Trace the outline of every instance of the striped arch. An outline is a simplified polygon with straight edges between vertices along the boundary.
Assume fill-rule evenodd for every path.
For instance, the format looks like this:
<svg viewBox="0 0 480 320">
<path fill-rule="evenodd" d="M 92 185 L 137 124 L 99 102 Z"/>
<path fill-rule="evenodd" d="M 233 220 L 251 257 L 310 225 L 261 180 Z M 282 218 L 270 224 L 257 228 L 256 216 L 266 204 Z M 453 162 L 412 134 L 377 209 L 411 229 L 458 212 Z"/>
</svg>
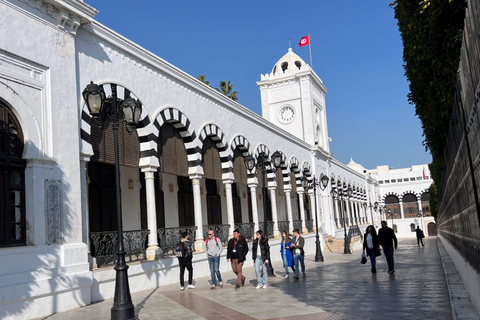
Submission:
<svg viewBox="0 0 480 320">
<path fill-rule="evenodd" d="M 232 154 L 228 148 L 228 144 L 225 136 L 223 132 L 217 125 L 211 123 L 207 124 L 200 130 L 199 137 L 202 147 L 207 136 L 211 138 L 215 144 L 220 156 L 222 169 L 222 180 L 233 179 L 233 171 Z"/>
<path fill-rule="evenodd" d="M 294 172 L 295 176 L 295 181 L 297 190 L 302 190 L 301 180 L 301 178 L 302 176 L 300 163 L 296 157 L 292 156 L 289 161 L 291 170 Z"/>
<path fill-rule="evenodd" d="M 238 148 L 242 153 L 244 157 L 252 153 L 252 150 L 250 142 L 243 136 L 239 135 L 236 135 L 231 141 L 230 145 L 231 153 L 234 154 L 235 150 Z"/>
<path fill-rule="evenodd" d="M 282 172 L 282 179 L 284 188 L 289 186 L 290 184 L 290 175 L 288 163 L 286 159 L 286 157 L 282 151 L 278 150 L 275 151 L 279 152 L 282 158 L 280 165 L 280 168 Z"/>
<path fill-rule="evenodd" d="M 257 162 L 259 157 L 262 154 L 266 155 L 269 159 L 271 155 L 270 151 L 267 146 L 263 144 L 259 144 L 256 149 L 255 152 L 255 158 Z M 267 167 L 266 170 L 267 182 L 267 186 L 271 186 L 275 185 L 275 175 L 271 167 Z M 256 170 L 255 173 L 256 175 Z"/>
<path fill-rule="evenodd" d="M 407 194 L 413 194 L 417 199 L 417 201 L 421 201 L 420 200 L 421 195 L 418 193 L 412 190 L 407 190 L 409 191 L 403 191 L 405 192 L 401 193 L 401 199 L 403 199 L 403 197 Z M 402 201 L 403 203 L 403 200 Z"/>
<path fill-rule="evenodd" d="M 400 197 L 398 193 L 394 192 L 388 192 L 387 194 L 383 195 L 382 202 L 382 203 L 386 203 L 385 202 L 386 197 L 391 196 L 389 195 L 396 196 L 399 201 L 400 201 Z"/>
<path fill-rule="evenodd" d="M 303 174 L 307 179 L 309 183 L 312 182 L 311 172 L 311 168 L 310 164 L 306 161 L 305 160 L 302 164 L 302 172 Z"/>
<path fill-rule="evenodd" d="M 85 101 L 83 101 L 83 105 L 81 111 L 81 126 L 80 130 L 81 142 L 81 156 L 90 158 L 93 154 L 93 150 L 90 139 L 91 135 L 91 121 L 92 117 L 89 112 Z M 112 87 L 116 87 L 117 97 L 119 99 L 124 100 L 128 98 L 133 98 L 141 103 L 140 99 L 129 90 L 122 85 L 117 83 L 111 82 L 113 83 L 98 83 L 99 86 L 103 87 L 106 97 L 111 97 L 112 93 Z M 148 117 L 148 112 L 142 112 L 142 117 L 137 126 L 137 131 L 140 142 L 140 152 L 142 153 L 142 141 L 141 134 L 144 133 L 145 129 L 148 125 L 150 121 Z M 140 162 L 143 155 L 140 153 Z M 142 106 L 144 108 L 143 103 Z"/>
<path fill-rule="evenodd" d="M 153 125 L 155 127 L 155 131 L 151 136 L 150 141 L 155 141 L 155 158 L 156 156 L 156 143 L 161 127 L 165 123 L 169 123 L 176 129 L 183 141 L 187 152 L 188 170 L 189 175 L 192 174 L 203 174 L 203 169 L 201 165 L 201 148 L 195 144 L 196 139 L 196 135 L 192 125 L 187 116 L 177 109 L 172 107 L 167 107 L 159 112 L 155 118 Z M 153 160 L 145 158 L 145 162 L 147 163 Z M 148 154 L 144 154 L 150 158 L 154 156 Z"/>
</svg>

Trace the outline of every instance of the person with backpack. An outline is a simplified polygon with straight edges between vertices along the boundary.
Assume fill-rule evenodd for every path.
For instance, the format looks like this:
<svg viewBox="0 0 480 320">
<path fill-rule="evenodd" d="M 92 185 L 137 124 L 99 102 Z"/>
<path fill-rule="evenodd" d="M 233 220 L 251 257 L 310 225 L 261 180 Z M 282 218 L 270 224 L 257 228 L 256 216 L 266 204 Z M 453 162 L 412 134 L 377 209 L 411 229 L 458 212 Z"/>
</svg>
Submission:
<svg viewBox="0 0 480 320">
<path fill-rule="evenodd" d="M 189 270 L 188 271 L 188 289 L 194 289 L 196 285 L 193 285 L 193 268 L 192 263 L 193 253 L 192 246 L 189 240 L 191 235 L 186 231 L 181 234 L 182 238 L 176 247 L 175 253 L 178 259 L 180 270 L 180 283 L 182 292 L 185 288 L 184 277 L 185 269 Z"/>
<path fill-rule="evenodd" d="M 218 285 L 223 288 L 222 278 L 219 269 L 220 261 L 220 257 L 223 250 L 222 242 L 215 235 L 213 230 L 209 230 L 207 235 L 206 244 L 206 252 L 209 264 L 211 275 L 212 282 L 211 289 L 215 289 L 217 285 L 217 278 L 218 280 Z"/>
<path fill-rule="evenodd" d="M 235 229 L 233 233 L 233 237 L 229 240 L 227 248 L 227 262 L 231 262 L 232 270 L 237 276 L 237 282 L 234 290 L 240 289 L 240 286 L 244 286 L 246 278 L 243 275 L 242 270 L 248 251 L 248 245 L 244 237 L 241 236 L 238 229 Z"/>
</svg>

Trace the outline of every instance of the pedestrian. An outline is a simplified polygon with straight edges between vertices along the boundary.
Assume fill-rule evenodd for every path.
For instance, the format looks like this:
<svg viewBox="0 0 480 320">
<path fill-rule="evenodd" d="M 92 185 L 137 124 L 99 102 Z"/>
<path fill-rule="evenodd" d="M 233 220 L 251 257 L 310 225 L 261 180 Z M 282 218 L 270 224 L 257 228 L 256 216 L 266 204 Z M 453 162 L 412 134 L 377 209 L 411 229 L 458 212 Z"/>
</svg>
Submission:
<svg viewBox="0 0 480 320">
<path fill-rule="evenodd" d="M 237 275 L 237 280 L 235 290 L 241 288 L 239 287 L 244 285 L 246 279 L 242 273 L 242 268 L 248 252 L 248 245 L 244 237 L 241 236 L 238 229 L 234 229 L 233 236 L 234 237 L 229 240 L 227 248 L 227 263 L 231 260 L 231 264 L 233 272 Z"/>
<path fill-rule="evenodd" d="M 281 248 L 280 250 L 283 262 L 283 266 L 284 266 L 286 273 L 285 278 L 286 280 L 289 276 L 289 272 L 288 268 L 291 267 L 293 272 L 295 272 L 295 270 L 292 252 L 290 250 L 290 246 L 292 241 L 287 231 L 283 231 L 282 234 Z"/>
<path fill-rule="evenodd" d="M 371 265 L 371 271 L 372 273 L 376 273 L 376 257 L 380 255 L 379 242 L 377 234 L 375 229 L 373 225 L 369 225 L 366 230 L 366 231 L 364 235 L 363 248 L 363 253 L 370 257 Z"/>
<path fill-rule="evenodd" d="M 220 257 L 223 250 L 223 246 L 221 240 L 216 237 L 213 230 L 209 230 L 207 235 L 206 244 L 206 251 L 210 270 L 211 274 L 211 281 L 212 279 L 211 289 L 215 289 L 218 283 L 219 287 L 223 287 L 222 279 L 221 274 L 219 270 L 220 262 Z"/>
<path fill-rule="evenodd" d="M 304 259 L 304 245 L 305 241 L 303 237 L 299 235 L 299 230 L 294 228 L 293 232 L 294 238 L 292 239 L 291 246 L 290 246 L 292 251 L 294 260 L 295 268 L 295 273 L 294 277 L 295 279 L 299 279 L 299 270 L 300 272 L 299 264 L 300 264 L 302 272 L 304 278 L 306 277 Z"/>
<path fill-rule="evenodd" d="M 397 245 L 398 245 L 396 236 L 393 229 L 388 227 L 386 221 L 381 222 L 382 227 L 379 231 L 378 236 L 379 240 L 379 244 L 382 246 L 384 253 L 388 266 L 388 271 L 391 275 L 395 273 L 394 264 L 394 249 L 397 250 Z"/>
<path fill-rule="evenodd" d="M 193 253 L 192 246 L 189 240 L 190 238 L 190 233 L 186 231 L 181 234 L 181 239 L 179 245 L 177 245 L 177 251 L 181 252 L 176 252 L 178 259 L 180 270 L 180 283 L 182 292 L 185 288 L 184 279 L 185 268 L 188 270 L 188 289 L 194 289 L 196 285 L 193 285 L 193 268 L 192 263 Z"/>
<path fill-rule="evenodd" d="M 416 231 L 417 244 L 419 248 L 420 247 L 420 243 L 421 243 L 423 248 L 424 244 L 423 239 L 425 237 L 423 232 L 419 227 L 418 225 L 415 231 Z"/>
<path fill-rule="evenodd" d="M 268 286 L 268 277 L 266 264 L 270 261 L 270 248 L 268 243 L 268 239 L 264 238 L 262 230 L 258 230 L 256 233 L 256 238 L 253 242 L 252 249 L 252 256 L 255 267 L 255 270 L 257 278 L 257 284 L 256 289 L 264 288 L 265 290 Z M 263 274 L 263 282 L 262 279 L 262 272 Z"/>
</svg>

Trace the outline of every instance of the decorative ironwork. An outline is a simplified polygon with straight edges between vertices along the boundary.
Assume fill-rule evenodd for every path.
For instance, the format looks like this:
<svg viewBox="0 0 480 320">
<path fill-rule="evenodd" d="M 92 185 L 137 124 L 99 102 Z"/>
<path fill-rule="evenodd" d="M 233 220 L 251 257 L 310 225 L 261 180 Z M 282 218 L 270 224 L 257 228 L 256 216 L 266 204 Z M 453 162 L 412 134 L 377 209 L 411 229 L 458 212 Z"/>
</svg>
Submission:
<svg viewBox="0 0 480 320">
<path fill-rule="evenodd" d="M 90 232 L 90 238 L 92 239 L 91 246 L 91 255 L 96 258 L 96 262 L 98 267 L 114 264 L 116 264 L 117 256 L 116 254 L 118 235 L 117 231 L 108 231 L 106 232 Z M 123 231 L 124 239 L 124 243 L 126 255 L 128 259 L 127 263 L 145 260 L 146 258 L 147 237 L 149 233 L 149 230 L 136 230 L 132 231 Z"/>
<path fill-rule="evenodd" d="M 293 220 L 293 229 L 298 229 L 301 233 L 302 231 L 302 220 Z"/>
<path fill-rule="evenodd" d="M 313 226 L 314 222 L 313 219 L 309 219 L 305 221 L 306 229 L 307 227 L 308 232 L 313 232 L 314 228 L 313 230 Z"/>
<path fill-rule="evenodd" d="M 184 227 L 160 228 L 157 230 L 160 248 L 163 250 L 164 255 L 171 255 L 175 254 L 175 248 L 177 244 L 181 238 L 181 234 L 186 231 L 191 234 L 190 239 L 192 243 L 193 249 L 195 249 L 195 242 L 197 226 L 185 226 Z"/>
<path fill-rule="evenodd" d="M 255 225 L 252 221 L 251 223 L 237 223 L 234 225 L 235 229 L 239 229 L 240 233 L 244 238 L 245 236 L 246 241 L 249 242 L 253 241 L 255 237 L 255 232 L 257 231 L 253 229 Z"/>
<path fill-rule="evenodd" d="M 213 230 L 215 234 L 216 237 L 221 240 L 223 246 L 226 246 L 228 243 L 228 236 L 230 225 L 228 224 L 215 224 L 213 225 L 203 225 L 203 233 L 204 239 L 206 239 L 208 235 L 208 230 Z"/>
<path fill-rule="evenodd" d="M 285 231 L 289 232 L 289 221 L 287 220 L 285 221 L 278 221 L 278 229 L 280 233 L 284 232 Z"/>
<path fill-rule="evenodd" d="M 269 239 L 273 239 L 274 237 L 274 222 L 272 221 L 267 221 L 267 227 L 268 237 Z M 262 230 L 264 229 L 262 228 L 261 228 Z"/>
</svg>

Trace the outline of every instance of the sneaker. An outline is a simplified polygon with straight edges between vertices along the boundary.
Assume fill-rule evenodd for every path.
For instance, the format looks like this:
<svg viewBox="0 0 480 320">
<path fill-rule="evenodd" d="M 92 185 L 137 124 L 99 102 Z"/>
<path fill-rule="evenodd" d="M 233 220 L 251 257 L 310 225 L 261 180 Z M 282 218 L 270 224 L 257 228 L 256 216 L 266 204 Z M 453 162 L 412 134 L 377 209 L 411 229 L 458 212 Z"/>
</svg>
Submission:
<svg viewBox="0 0 480 320">
<path fill-rule="evenodd" d="M 395 272 L 395 270 L 391 270 L 387 272 L 390 274 L 394 274 Z"/>
<path fill-rule="evenodd" d="M 221 281 L 217 284 L 222 288 L 223 288 L 223 282 Z"/>
<path fill-rule="evenodd" d="M 215 289 L 216 287 L 213 283 L 210 288 L 211 289 Z"/>
<path fill-rule="evenodd" d="M 193 289 L 197 287 L 196 286 L 192 284 L 190 284 L 187 286 L 189 289 Z"/>
<path fill-rule="evenodd" d="M 376 273 L 376 270 L 374 269 L 371 270 L 372 273 Z"/>
<path fill-rule="evenodd" d="M 246 278 L 247 277 L 243 277 L 243 280 L 241 281 L 241 285 L 244 286 Z"/>
<path fill-rule="evenodd" d="M 235 290 L 238 290 L 240 287 L 241 286 L 237 284 L 235 287 Z"/>
<path fill-rule="evenodd" d="M 306 279 L 306 273 L 304 271 L 302 275 L 304 279 L 305 277 Z"/>
<path fill-rule="evenodd" d="M 184 291 L 185 289 L 185 287 L 183 286 L 181 286 L 181 291 Z"/>
<path fill-rule="evenodd" d="M 262 285 L 258 285 L 257 284 L 256 289 L 261 289 L 262 287 Z"/>
<path fill-rule="evenodd" d="M 263 289 L 267 289 L 268 286 L 267 285 L 263 285 Z"/>
<path fill-rule="evenodd" d="M 294 275 L 295 280 L 296 279 L 299 279 L 299 276 L 298 275 Z"/>
<path fill-rule="evenodd" d="M 288 279 L 289 277 L 288 273 L 285 277 L 285 279 Z"/>
</svg>

